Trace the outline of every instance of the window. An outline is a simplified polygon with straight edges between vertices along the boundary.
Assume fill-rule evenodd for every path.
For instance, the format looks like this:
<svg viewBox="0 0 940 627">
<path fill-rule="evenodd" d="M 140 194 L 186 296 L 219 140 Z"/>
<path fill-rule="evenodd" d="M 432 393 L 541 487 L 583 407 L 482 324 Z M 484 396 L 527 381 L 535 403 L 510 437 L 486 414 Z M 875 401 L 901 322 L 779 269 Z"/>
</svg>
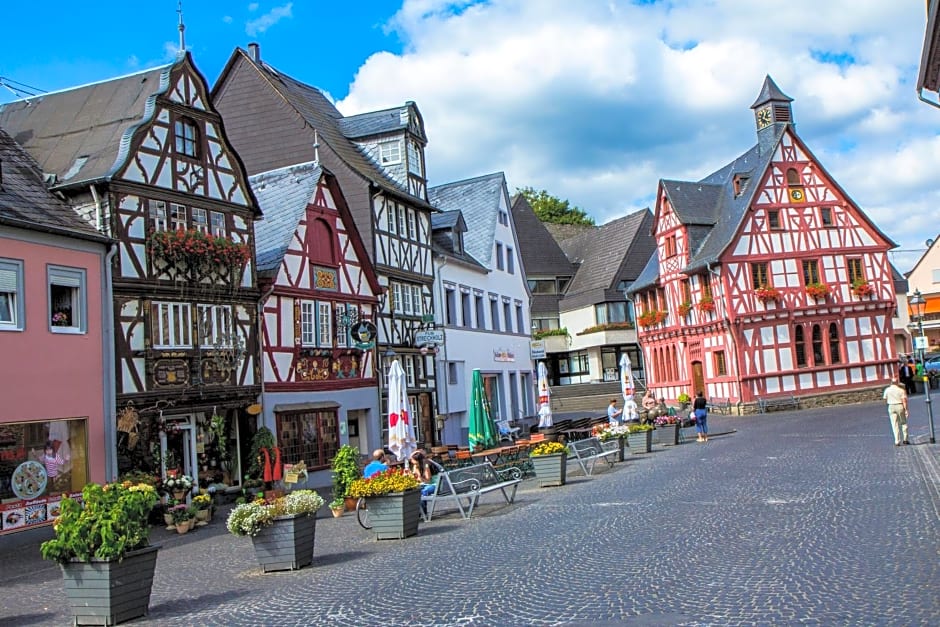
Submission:
<svg viewBox="0 0 940 627">
<path fill-rule="evenodd" d="M 359 320 L 359 312 L 357 307 L 344 304 L 338 304 L 335 309 L 336 315 L 336 346 L 340 348 L 346 348 L 349 344 L 349 328 Z"/>
<path fill-rule="evenodd" d="M 551 330 L 560 328 L 560 320 L 557 318 L 533 318 L 532 323 L 535 330 Z"/>
<path fill-rule="evenodd" d="M 214 237 L 221 238 L 226 238 L 225 215 L 221 212 L 211 211 L 211 232 Z"/>
<path fill-rule="evenodd" d="M 22 330 L 24 326 L 24 311 L 23 262 L 7 259 L 0 259 L 0 330 Z"/>
<path fill-rule="evenodd" d="M 149 204 L 151 221 L 154 231 L 164 231 L 168 230 L 168 224 L 166 208 L 166 203 L 162 201 L 150 200 Z"/>
<path fill-rule="evenodd" d="M 514 249 L 510 247 L 506 247 L 506 262 L 507 272 L 510 274 L 514 274 Z"/>
<path fill-rule="evenodd" d="M 773 230 L 777 230 L 781 228 L 779 210 L 768 210 L 768 224 L 769 228 Z"/>
<path fill-rule="evenodd" d="M 475 304 L 476 322 L 475 329 L 484 329 L 485 327 L 484 300 L 482 295 L 475 295 Z"/>
<path fill-rule="evenodd" d="M 495 297 L 491 297 L 490 304 L 490 312 L 492 323 L 492 330 L 496 331 L 500 331 L 499 316 L 498 302 Z"/>
<path fill-rule="evenodd" d="M 423 288 L 419 285 L 414 285 L 412 288 L 413 314 L 419 316 L 424 313 L 423 302 Z"/>
<path fill-rule="evenodd" d="M 847 258 L 848 279 L 851 284 L 857 281 L 864 281 L 865 277 L 862 265 L 862 260 L 859 258 Z"/>
<path fill-rule="evenodd" d="M 768 268 L 768 264 L 763 262 L 751 264 L 752 282 L 752 287 L 755 289 L 759 288 L 763 286 L 770 287 L 771 285 Z"/>
<path fill-rule="evenodd" d="M 798 172 L 795 168 L 789 168 L 786 173 L 787 182 L 788 186 L 803 185 Z"/>
<path fill-rule="evenodd" d="M 414 356 L 405 356 L 404 361 L 407 385 L 409 387 L 416 387 L 415 376 L 415 371 Z"/>
<path fill-rule="evenodd" d="M 803 260 L 802 265 L 804 285 L 808 285 L 821 282 L 819 273 L 818 260 Z"/>
<path fill-rule="evenodd" d="M 807 365 L 805 339 L 805 332 L 803 326 L 797 325 L 794 330 L 795 347 L 796 363 L 797 367 L 806 367 Z"/>
<path fill-rule="evenodd" d="M 391 311 L 396 313 L 402 311 L 402 285 L 398 283 L 393 283 L 392 288 Z"/>
<path fill-rule="evenodd" d="M 183 205 L 177 204 L 171 204 L 170 217 L 170 228 L 173 230 L 187 230 L 187 208 Z"/>
<path fill-rule="evenodd" d="M 332 309 L 330 303 L 326 302 L 317 302 L 317 309 L 318 347 L 332 347 L 333 343 L 332 322 Z"/>
<path fill-rule="evenodd" d="M 512 325 L 511 304 L 508 302 L 503 302 L 503 318 L 505 326 L 505 330 L 508 334 L 512 332 Z"/>
<path fill-rule="evenodd" d="M 450 325 L 456 325 L 456 291 L 452 288 L 445 288 L 445 324 Z"/>
<path fill-rule="evenodd" d="M 300 306 L 301 326 L 301 346 L 315 346 L 315 317 L 314 303 L 310 302 L 301 302 Z"/>
<path fill-rule="evenodd" d="M 524 319 L 523 312 L 521 304 L 516 304 L 515 307 L 516 319 L 516 323 L 517 333 L 526 333 L 526 327 L 524 324 Z"/>
<path fill-rule="evenodd" d="M 454 362 L 448 362 L 447 366 L 448 370 L 448 385 L 456 385 L 458 379 L 457 364 Z"/>
<path fill-rule="evenodd" d="M 595 324 L 600 325 L 607 324 L 608 321 L 606 304 L 602 303 L 600 304 L 595 304 L 594 308 L 595 310 Z"/>
<path fill-rule="evenodd" d="M 503 247 L 502 243 L 498 242 L 496 244 L 496 254 L 497 270 L 504 270 Z"/>
<path fill-rule="evenodd" d="M 417 141 L 412 139 L 407 142 L 408 171 L 419 176 L 423 176 L 423 171 L 420 146 Z"/>
<path fill-rule="evenodd" d="M 823 344 L 821 328 L 819 324 L 814 324 L 812 328 L 812 338 L 813 360 L 813 364 L 817 366 L 825 363 L 823 351 Z"/>
<path fill-rule="evenodd" d="M 398 234 L 401 236 L 405 236 L 407 227 L 407 213 L 405 207 L 399 205 L 398 210 Z"/>
<path fill-rule="evenodd" d="M 713 297 L 710 284 L 710 278 L 708 274 L 704 274 L 706 275 L 701 275 L 702 296 L 711 298 Z"/>
<path fill-rule="evenodd" d="M 461 325 L 468 328 L 472 327 L 470 295 L 469 293 L 461 293 L 461 304 L 463 320 Z"/>
<path fill-rule="evenodd" d="M 682 301 L 686 303 L 691 303 L 692 299 L 691 292 L 691 285 L 689 280 L 683 280 L 681 283 Z"/>
<path fill-rule="evenodd" d="M 830 323 L 829 328 L 829 343 L 830 363 L 835 364 L 841 363 L 840 352 L 840 340 L 838 328 L 838 325 L 834 323 Z"/>
<path fill-rule="evenodd" d="M 677 244 L 675 235 L 670 235 L 665 238 L 665 257 L 671 257 L 677 255 Z"/>
<path fill-rule="evenodd" d="M 206 209 L 193 207 L 192 211 L 193 229 L 201 233 L 206 234 L 209 234 L 208 214 Z"/>
<path fill-rule="evenodd" d="M 827 227 L 833 226 L 832 209 L 829 207 L 821 207 L 820 210 L 820 218 L 822 226 Z"/>
<path fill-rule="evenodd" d="M 201 304 L 197 306 L 198 318 L 199 339 L 201 348 L 224 347 L 229 347 L 233 346 L 231 307 L 222 305 L 205 305 Z"/>
<path fill-rule="evenodd" d="M 152 344 L 154 348 L 187 348 L 192 346 L 191 335 L 190 305 L 186 303 L 154 302 L 151 308 L 152 317 L 151 324 Z"/>
<path fill-rule="evenodd" d="M 194 158 L 198 156 L 198 134 L 196 125 L 191 119 L 185 118 L 181 118 L 176 120 L 174 128 L 175 132 L 175 153 Z"/>
<path fill-rule="evenodd" d="M 336 409 L 293 412 L 279 412 L 275 413 L 277 424 L 278 444 L 281 451 L 283 463 L 290 464 L 304 461 L 309 469 L 317 469 L 328 468 L 339 447 L 339 423 Z"/>
<path fill-rule="evenodd" d="M 530 290 L 532 294 L 556 294 L 556 282 L 552 279 L 531 279 L 527 281 Z"/>
<path fill-rule="evenodd" d="M 508 213 L 504 210 L 500 210 L 498 215 L 499 223 L 507 227 L 509 223 Z"/>
<path fill-rule="evenodd" d="M 401 163 L 402 158 L 401 149 L 401 144 L 399 140 L 394 140 L 379 143 L 379 149 L 380 165 L 392 165 Z"/>
<path fill-rule="evenodd" d="M 408 238 L 413 241 L 417 240 L 416 239 L 416 216 L 414 211 L 409 209 L 407 212 L 407 216 L 408 222 L 407 221 Z"/>
<path fill-rule="evenodd" d="M 55 332 L 85 332 L 87 329 L 85 320 L 86 316 L 86 283 L 85 270 L 81 269 L 52 266 L 48 266 L 47 272 L 49 291 L 49 309 L 48 313 L 51 329 Z"/>
<path fill-rule="evenodd" d="M 396 220 L 397 214 L 396 209 L 393 205 L 387 208 L 387 229 L 389 233 L 397 233 L 397 225 Z"/>
<path fill-rule="evenodd" d="M 727 373 L 725 354 L 724 351 L 717 351 L 713 354 L 714 360 L 714 368 L 716 376 L 725 376 Z"/>
</svg>

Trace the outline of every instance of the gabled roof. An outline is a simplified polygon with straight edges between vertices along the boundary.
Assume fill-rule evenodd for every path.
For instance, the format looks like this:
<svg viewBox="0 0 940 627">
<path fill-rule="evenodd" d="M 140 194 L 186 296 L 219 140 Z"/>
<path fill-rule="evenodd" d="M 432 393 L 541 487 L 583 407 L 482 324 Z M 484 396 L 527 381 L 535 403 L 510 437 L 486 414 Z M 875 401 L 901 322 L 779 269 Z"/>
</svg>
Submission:
<svg viewBox="0 0 940 627">
<path fill-rule="evenodd" d="M 378 111 L 364 113 L 346 117 L 339 120 L 340 129 L 347 138 L 359 138 L 389 133 L 396 133 L 408 129 L 408 118 L 407 105 Z"/>
<path fill-rule="evenodd" d="M 218 89 L 224 84 L 227 75 L 237 63 L 245 63 L 254 68 L 285 102 L 313 128 L 318 131 L 318 141 L 326 144 L 355 172 L 366 180 L 414 205 L 432 209 L 423 199 L 412 195 L 396 181 L 385 174 L 383 170 L 363 153 L 343 130 L 344 117 L 320 90 L 282 73 L 263 61 L 255 62 L 245 50 L 237 47 L 212 89 L 212 100 L 216 98 Z M 357 127 L 372 126 L 374 122 L 369 114 L 363 114 L 359 124 L 354 119 L 349 123 L 356 137 L 363 130 Z M 385 110 L 386 115 L 393 111 L 402 111 L 401 108 Z M 406 107 L 417 107 L 412 103 L 407 103 Z M 384 112 L 377 112 L 379 119 Z"/>
<path fill-rule="evenodd" d="M 500 200 L 505 190 L 505 178 L 502 172 L 491 174 L 428 188 L 428 199 L 434 206 L 444 210 L 460 210 L 468 226 L 468 230 L 464 237 L 464 247 L 466 252 L 485 266 L 492 269 L 492 259 Z"/>
<path fill-rule="evenodd" d="M 260 173 L 248 178 L 265 218 L 255 223 L 255 242 L 257 271 L 262 274 L 271 274 L 277 271 L 294 234 L 319 181 L 322 171 L 318 164 L 311 162 Z"/>
<path fill-rule="evenodd" d="M 655 242 L 650 236 L 653 217 L 650 209 L 644 209 L 607 223 L 561 243 L 562 248 L 572 262 L 580 264 L 577 272 L 567 288 L 562 304 L 562 309 L 607 300 L 605 292 L 615 290 L 620 280 L 631 281 L 640 274 L 655 249 Z"/>
<path fill-rule="evenodd" d="M 43 182 L 42 173 L 36 161 L 4 131 L 0 130 L 0 223 L 26 229 L 45 231 L 61 235 L 102 242 L 112 241 L 78 217 L 73 209 L 47 189 Z"/>
<path fill-rule="evenodd" d="M 770 76 L 766 75 L 761 91 L 755 101 L 751 106 L 752 109 L 771 101 L 780 101 L 791 102 L 794 100 L 783 93 Z"/>
<path fill-rule="evenodd" d="M 120 77 L 0 105 L 0 125 L 37 160 L 43 172 L 56 175 L 52 186 L 82 185 L 107 179 L 124 166 L 128 157 L 131 138 L 138 127 L 151 121 L 155 112 L 155 98 L 169 88 L 170 73 L 176 64 L 185 62 L 182 58 L 173 63 Z"/>
<path fill-rule="evenodd" d="M 432 214 L 431 218 L 432 232 L 431 242 L 433 251 L 438 254 L 442 255 L 484 272 L 489 272 L 484 266 L 465 250 L 461 252 L 455 252 L 452 239 L 450 232 L 454 232 L 454 237 L 462 237 L 461 234 L 466 233 L 468 228 L 460 210 L 452 210 L 439 213 Z"/>
<path fill-rule="evenodd" d="M 541 222 L 528 202 L 523 195 L 519 194 L 512 199 L 511 211 L 516 230 L 520 255 L 525 273 L 527 277 L 543 277 L 572 276 L 576 269 L 545 225 Z"/>
</svg>

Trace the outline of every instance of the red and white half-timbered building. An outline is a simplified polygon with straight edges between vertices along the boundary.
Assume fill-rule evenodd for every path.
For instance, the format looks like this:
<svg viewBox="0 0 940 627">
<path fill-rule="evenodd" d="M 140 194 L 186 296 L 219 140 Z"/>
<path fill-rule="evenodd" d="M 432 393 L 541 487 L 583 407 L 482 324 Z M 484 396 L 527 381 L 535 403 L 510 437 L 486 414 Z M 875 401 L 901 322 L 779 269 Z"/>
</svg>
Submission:
<svg viewBox="0 0 940 627">
<path fill-rule="evenodd" d="M 790 100 L 768 76 L 754 105 L 758 143 L 728 165 L 698 182 L 660 180 L 657 196 L 653 234 L 658 248 L 642 274 L 627 292 L 635 303 L 649 386 L 660 396 L 674 400 L 682 392 L 729 399 L 734 403 L 751 403 L 760 398 L 810 395 L 880 386 L 894 373 L 897 358 L 892 320 L 897 304 L 888 251 L 896 245 L 875 226 L 816 159 L 794 129 Z"/>
<path fill-rule="evenodd" d="M 249 178 L 266 218 L 256 225 L 259 283 L 264 295 L 262 327 L 262 369 L 265 385 L 262 403 L 264 422 L 276 435 L 284 464 L 303 462 L 309 470 L 327 470 L 323 477 L 310 476 L 315 485 L 329 483 L 329 465 L 340 445 L 348 443 L 365 452 L 381 445 L 378 385 L 375 366 L 375 314 L 381 289 L 336 178 L 314 161 L 255 175 Z"/>
<path fill-rule="evenodd" d="M 111 473 L 137 469 L 160 472 L 175 468 L 206 483 L 239 484 L 242 446 L 257 422 L 251 412 L 261 390 L 258 372 L 257 309 L 258 293 L 255 281 L 253 223 L 260 215 L 242 163 L 225 137 L 221 118 L 210 102 L 207 84 L 187 52 L 171 64 L 106 81 L 11 103 L 0 108 L 0 124 L 16 137 L 47 173 L 52 189 L 62 193 L 82 218 L 119 242 L 110 264 L 114 303 L 115 372 L 103 375 L 115 378 L 116 404 L 108 414 L 118 461 Z"/>
</svg>

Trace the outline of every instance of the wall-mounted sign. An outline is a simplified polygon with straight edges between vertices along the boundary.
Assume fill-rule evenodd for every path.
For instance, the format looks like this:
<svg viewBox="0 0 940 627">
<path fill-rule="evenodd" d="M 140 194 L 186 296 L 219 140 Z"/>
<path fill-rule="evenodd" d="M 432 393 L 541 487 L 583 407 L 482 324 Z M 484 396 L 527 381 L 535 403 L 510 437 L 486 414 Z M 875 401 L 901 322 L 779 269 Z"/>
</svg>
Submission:
<svg viewBox="0 0 940 627">
<path fill-rule="evenodd" d="M 377 333 L 377 329 L 373 323 L 369 321 L 361 321 L 351 326 L 350 331 L 356 349 L 365 350 L 372 349 L 375 345 L 375 341 Z"/>
<path fill-rule="evenodd" d="M 544 340 L 531 340 L 530 343 L 530 356 L 532 360 L 536 360 L 545 359 L 546 355 L 546 348 Z"/>
<path fill-rule="evenodd" d="M 494 361 L 499 362 L 515 362 L 515 356 L 514 352 L 509 349 L 494 349 Z"/>
<path fill-rule="evenodd" d="M 334 291 L 338 289 L 337 271 L 334 269 L 314 266 L 314 288 Z"/>
<path fill-rule="evenodd" d="M 423 330 L 416 333 L 415 338 L 415 346 L 434 345 L 444 345 L 444 330 L 429 329 L 431 330 Z"/>
</svg>

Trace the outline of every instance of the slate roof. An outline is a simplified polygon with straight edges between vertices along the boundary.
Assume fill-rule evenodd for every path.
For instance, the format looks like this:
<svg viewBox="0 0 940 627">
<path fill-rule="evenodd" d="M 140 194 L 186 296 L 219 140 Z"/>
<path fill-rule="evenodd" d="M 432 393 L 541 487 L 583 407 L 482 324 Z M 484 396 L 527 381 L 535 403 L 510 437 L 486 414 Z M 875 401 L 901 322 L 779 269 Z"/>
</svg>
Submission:
<svg viewBox="0 0 940 627">
<path fill-rule="evenodd" d="M 543 223 L 545 227 L 556 241 L 560 244 L 566 240 L 582 235 L 583 233 L 592 231 L 596 225 L 555 224 L 553 223 Z"/>
<path fill-rule="evenodd" d="M 0 105 L 0 127 L 7 129 L 11 136 L 37 160 L 42 171 L 57 176 L 51 186 L 83 185 L 107 179 L 123 166 L 128 156 L 129 143 L 137 127 L 150 122 L 155 112 L 154 99 L 169 88 L 169 73 L 178 62 L 116 78 Z"/>
<path fill-rule="evenodd" d="M 780 101 L 791 102 L 794 100 L 783 93 L 770 76 L 767 74 L 760 93 L 751 107 L 752 109 L 757 107 L 770 101 Z"/>
<path fill-rule="evenodd" d="M 397 134 L 408 128 L 407 105 L 378 111 L 370 112 L 345 117 L 339 120 L 340 129 L 347 138 L 359 138 L 389 133 Z"/>
<path fill-rule="evenodd" d="M 581 265 L 569 285 L 561 302 L 561 309 L 566 310 L 613 299 L 622 300 L 623 294 L 616 289 L 620 280 L 633 281 L 641 272 L 655 249 L 655 243 L 650 235 L 653 221 L 652 212 L 647 208 L 597 227 L 562 242 L 561 246 L 571 261 Z"/>
<path fill-rule="evenodd" d="M 559 276 L 573 276 L 576 270 L 544 223 L 540 221 L 524 196 L 518 194 L 513 198 L 511 210 L 515 226 L 520 255 L 525 273 L 528 277 Z"/>
<path fill-rule="evenodd" d="M 462 233 L 466 233 L 468 229 L 460 210 L 453 210 L 432 214 L 431 218 L 432 234 L 432 249 L 435 253 L 443 255 L 484 272 L 488 272 L 487 268 L 465 251 L 457 253 L 454 249 L 452 238 Z"/>
<path fill-rule="evenodd" d="M 264 216 L 262 220 L 255 222 L 255 242 L 258 273 L 264 275 L 276 274 L 284 255 L 320 179 L 322 169 L 313 161 L 253 175 L 248 179 Z"/>
<path fill-rule="evenodd" d="M 33 158 L 4 131 L 0 128 L 0 223 L 21 228 L 43 231 L 95 241 L 105 242 L 112 241 L 97 231 L 78 216 L 73 209 L 46 188 L 40 168 Z"/>
<path fill-rule="evenodd" d="M 262 74 L 269 83 L 285 101 L 292 108 L 312 127 L 318 131 L 318 142 L 324 142 L 348 165 L 363 178 L 417 206 L 434 209 L 422 199 L 412 195 L 396 181 L 385 174 L 383 170 L 363 153 L 344 133 L 342 128 L 344 117 L 320 90 L 283 74 L 265 62 L 255 62 L 244 49 L 238 48 L 223 73 L 231 67 L 238 55 Z M 364 114 L 359 122 L 354 119 L 349 124 L 354 127 L 350 132 L 361 133 L 363 128 L 371 123 L 369 116 Z M 221 78 L 216 84 L 216 89 L 221 83 Z"/>
<path fill-rule="evenodd" d="M 464 236 L 464 249 L 475 259 L 487 268 L 492 269 L 492 259 L 500 199 L 506 188 L 505 175 L 500 172 L 428 188 L 428 200 L 436 207 L 443 210 L 460 210 L 469 229 Z"/>
</svg>

